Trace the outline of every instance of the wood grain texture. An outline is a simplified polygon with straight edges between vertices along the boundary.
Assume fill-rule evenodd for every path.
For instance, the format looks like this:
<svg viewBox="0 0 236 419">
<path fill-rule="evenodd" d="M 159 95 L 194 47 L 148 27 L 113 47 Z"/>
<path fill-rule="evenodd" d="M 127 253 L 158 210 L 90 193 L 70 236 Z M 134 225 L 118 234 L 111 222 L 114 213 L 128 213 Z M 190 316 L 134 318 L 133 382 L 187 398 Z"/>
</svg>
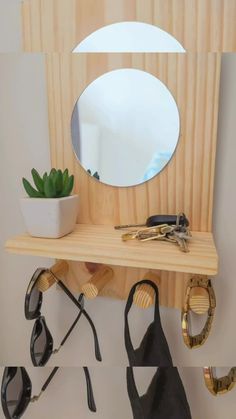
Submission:
<svg viewBox="0 0 236 419">
<path fill-rule="evenodd" d="M 84 284 L 81 289 L 86 298 L 91 299 L 96 298 L 102 290 L 108 283 L 108 282 L 112 280 L 114 275 L 113 270 L 109 267 L 105 265 L 101 267 L 99 267 L 98 271 L 93 274 L 89 281 Z"/>
<path fill-rule="evenodd" d="M 144 309 L 148 308 L 154 304 L 156 295 L 155 292 L 154 288 L 147 284 L 142 284 L 137 287 L 133 297 L 133 301 L 139 308 L 143 308 Z M 155 283 L 159 286 L 161 281 L 159 277 L 151 271 L 148 271 L 145 275 L 144 279 L 147 280 L 151 281 Z"/>
<path fill-rule="evenodd" d="M 67 262 L 62 260 L 58 260 L 54 265 L 50 267 L 50 271 L 48 270 L 47 270 L 41 274 L 39 279 L 37 282 L 37 287 L 41 292 L 45 292 L 46 291 L 57 282 L 55 278 L 54 275 L 58 276 L 59 278 L 64 277 L 65 277 L 68 272 L 69 266 Z"/>
<path fill-rule="evenodd" d="M 207 290 L 204 288 L 196 287 L 192 289 L 190 293 L 189 304 L 190 309 L 195 313 L 201 315 L 207 313 L 210 307 L 210 303 L 209 294 Z"/>
<path fill-rule="evenodd" d="M 189 54 L 185 55 L 175 54 L 87 54 L 80 55 L 62 54 L 50 54 L 46 56 L 52 166 L 69 167 L 76 177 L 75 191 L 79 193 L 81 202 L 78 219 L 80 223 L 110 225 L 143 222 L 150 214 L 186 212 L 190 220 L 191 228 L 196 231 L 211 232 L 212 223 L 213 193 L 217 128 L 219 84 L 220 78 L 220 54 Z M 70 121 L 74 105 L 82 92 L 93 80 L 108 71 L 123 67 L 136 68 L 152 73 L 166 84 L 175 98 L 180 111 L 181 123 L 181 132 L 179 144 L 176 153 L 166 169 L 153 179 L 145 184 L 130 188 L 116 188 L 99 183 L 88 175 L 75 158 L 71 144 Z M 132 285 L 143 277 L 147 269 L 154 268 L 148 261 L 145 269 L 139 265 L 139 257 L 135 257 L 131 268 L 126 259 L 125 266 L 116 267 L 117 260 L 107 261 L 108 249 L 101 259 L 95 262 L 110 263 L 114 271 L 114 280 L 103 289 L 101 295 L 117 298 L 126 298 Z M 186 283 L 189 278 L 189 274 L 183 274 L 184 269 L 182 266 L 179 273 L 162 271 L 156 271 L 161 278 L 160 300 L 162 306 L 182 308 Z M 68 287 L 76 291 L 81 290 L 82 278 L 89 278 L 82 262 L 70 262 L 69 274 L 66 279 Z M 168 264 L 165 268 L 171 270 L 169 263 L 172 255 L 168 254 Z M 84 260 L 91 261 L 90 250 Z M 215 274 L 217 270 L 207 271 L 208 275 Z"/>
<path fill-rule="evenodd" d="M 221 58 L 219 54 L 183 54 L 50 54 L 46 54 L 51 152 L 52 166 L 63 168 L 68 167 L 75 175 L 75 192 L 79 194 L 81 203 L 78 218 L 78 223 L 99 224 L 108 224 L 113 225 L 144 222 L 150 214 L 161 213 L 176 213 L 184 211 L 189 218 L 192 230 L 206 232 L 212 230 L 212 215 L 218 109 L 218 102 Z M 165 169 L 157 176 L 150 181 L 136 187 L 122 188 L 105 185 L 88 175 L 78 162 L 72 150 L 71 133 L 71 116 L 76 101 L 88 84 L 105 72 L 125 67 L 130 68 L 135 68 L 149 72 L 165 83 L 175 98 L 180 112 L 181 124 L 181 131 L 179 143 L 175 155 Z"/>
<path fill-rule="evenodd" d="M 108 226 L 79 225 L 74 233 L 59 239 L 43 239 L 33 238 L 25 234 L 9 240 L 6 244 L 6 250 L 16 254 L 40 256 L 67 260 L 69 265 L 69 272 L 63 280 L 70 289 L 75 292 L 81 292 L 82 288 L 91 278 L 91 274 L 84 262 L 104 263 L 112 268 L 114 275 L 111 281 L 108 281 L 101 291 L 100 295 L 112 298 L 126 299 L 132 286 L 142 279 L 148 277 L 147 273 L 151 269 L 157 276 L 157 283 L 160 293 L 160 305 L 168 307 L 182 308 L 184 300 L 186 285 L 193 273 L 208 275 L 215 275 L 217 271 L 218 259 L 211 233 L 194 233 L 193 241 L 190 246 L 191 254 L 182 254 L 177 246 L 167 243 L 147 243 L 133 242 L 125 243 L 121 241 L 119 232 Z"/>
<path fill-rule="evenodd" d="M 191 275 L 182 273 L 178 273 L 163 271 L 153 271 L 161 281 L 158 280 L 157 284 L 159 289 L 160 303 L 161 306 L 172 308 L 182 309 L 184 301 L 186 287 Z M 110 265 L 114 273 L 114 277 L 101 291 L 100 295 L 105 297 L 126 300 L 133 285 L 144 278 L 150 270 L 143 268 L 134 268 Z M 69 261 L 69 272 L 65 279 L 66 284 L 72 291 L 77 292 L 81 291 L 81 288 L 84 283 L 89 280 L 90 276 L 86 268 L 84 263 L 73 261 Z"/>
<path fill-rule="evenodd" d="M 215 52 L 228 52 L 236 51 L 236 0 L 115 0 L 24 0 L 22 4 L 22 19 L 23 47 L 26 52 L 71 52 L 76 45 L 97 29 L 110 24 L 125 21 L 139 21 L 155 25 L 173 35 L 184 47 L 188 51 Z"/>
<path fill-rule="evenodd" d="M 59 239 L 44 239 L 31 237 L 27 234 L 8 240 L 6 244 L 6 249 L 15 253 L 24 254 L 29 254 L 67 260 L 99 263 L 119 266 L 151 269 L 187 273 L 207 275 L 216 275 L 218 266 L 218 260 L 213 238 L 211 233 L 204 233 L 194 232 L 189 245 L 190 253 L 185 253 L 181 252 L 178 246 L 171 243 L 155 241 L 143 243 L 135 240 L 128 242 L 123 242 L 121 238 L 121 233 L 110 226 L 78 224 L 72 233 Z"/>
</svg>

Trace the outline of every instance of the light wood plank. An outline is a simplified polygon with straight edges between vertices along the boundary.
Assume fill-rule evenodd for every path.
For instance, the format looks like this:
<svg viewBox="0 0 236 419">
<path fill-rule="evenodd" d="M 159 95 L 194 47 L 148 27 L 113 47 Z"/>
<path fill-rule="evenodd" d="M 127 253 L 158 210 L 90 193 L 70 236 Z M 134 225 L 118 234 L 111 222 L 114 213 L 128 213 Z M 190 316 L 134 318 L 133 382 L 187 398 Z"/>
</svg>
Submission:
<svg viewBox="0 0 236 419">
<path fill-rule="evenodd" d="M 229 52 L 236 51 L 236 0 L 121 0 L 117 1 L 109 0 L 24 0 L 22 4 L 22 20 L 24 48 L 25 52 L 71 52 L 74 48 L 78 44 L 90 34 L 106 25 L 123 21 L 136 21 L 145 22 L 157 26 L 173 35 L 184 47 L 187 51 L 212 52 Z"/>
<path fill-rule="evenodd" d="M 211 233 L 206 233 L 194 232 L 189 246 L 191 251 L 185 254 L 179 250 L 178 246 L 164 242 L 152 242 L 142 243 L 135 240 L 128 242 L 121 241 L 121 233 L 110 226 L 91 225 L 81 224 L 76 227 L 74 232 L 60 239 L 47 239 L 33 238 L 26 234 L 7 241 L 6 245 L 6 249 L 11 252 L 22 254 L 29 254 L 67 260 L 99 263 L 120 266 L 161 270 L 165 270 L 171 272 L 176 272 L 209 275 L 215 275 L 217 272 L 218 260 L 213 238 Z"/>
</svg>

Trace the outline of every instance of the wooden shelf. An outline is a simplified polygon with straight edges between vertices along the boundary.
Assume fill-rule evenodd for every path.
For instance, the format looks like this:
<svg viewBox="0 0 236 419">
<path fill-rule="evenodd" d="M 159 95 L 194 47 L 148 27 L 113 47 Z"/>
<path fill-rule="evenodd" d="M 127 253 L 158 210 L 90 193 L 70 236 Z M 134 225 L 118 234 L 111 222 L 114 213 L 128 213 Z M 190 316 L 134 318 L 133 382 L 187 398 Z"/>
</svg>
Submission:
<svg viewBox="0 0 236 419">
<path fill-rule="evenodd" d="M 143 268 L 176 272 L 199 274 L 211 276 L 217 274 L 218 266 L 218 258 L 212 234 L 206 233 L 194 232 L 190 245 L 190 253 L 185 254 L 180 251 L 178 247 L 170 243 L 162 242 L 150 242 L 142 243 L 134 240 L 124 243 L 121 239 L 121 232 L 116 230 L 111 226 L 78 224 L 74 232 L 60 239 L 49 239 L 35 238 L 31 237 L 27 234 L 20 235 L 7 241 L 6 246 L 6 250 L 13 253 L 33 255 L 82 262 L 87 261 L 127 267 Z"/>
</svg>

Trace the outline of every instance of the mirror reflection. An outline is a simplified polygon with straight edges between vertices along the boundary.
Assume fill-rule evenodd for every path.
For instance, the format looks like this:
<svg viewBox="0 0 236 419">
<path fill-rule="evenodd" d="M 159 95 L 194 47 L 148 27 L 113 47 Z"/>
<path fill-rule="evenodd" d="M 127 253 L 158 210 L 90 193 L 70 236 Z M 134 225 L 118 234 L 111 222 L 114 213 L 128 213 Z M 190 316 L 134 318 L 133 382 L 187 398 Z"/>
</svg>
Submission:
<svg viewBox="0 0 236 419">
<path fill-rule="evenodd" d="M 120 69 L 105 74 L 92 82 L 84 91 L 78 100 L 74 108 L 71 122 L 72 142 L 75 153 L 83 168 L 104 183 L 115 186 L 128 186 L 140 184 L 150 179 L 159 173 L 167 164 L 175 151 L 178 142 L 180 127 L 180 121 L 178 109 L 174 98 L 169 90 L 159 79 L 144 71 L 133 69 Z"/>
<path fill-rule="evenodd" d="M 73 51 L 74 53 L 83 52 L 185 52 L 185 50 L 179 42 L 171 35 L 167 32 L 153 25 L 140 22 L 120 22 L 106 26 L 92 33 L 79 44 Z"/>
</svg>

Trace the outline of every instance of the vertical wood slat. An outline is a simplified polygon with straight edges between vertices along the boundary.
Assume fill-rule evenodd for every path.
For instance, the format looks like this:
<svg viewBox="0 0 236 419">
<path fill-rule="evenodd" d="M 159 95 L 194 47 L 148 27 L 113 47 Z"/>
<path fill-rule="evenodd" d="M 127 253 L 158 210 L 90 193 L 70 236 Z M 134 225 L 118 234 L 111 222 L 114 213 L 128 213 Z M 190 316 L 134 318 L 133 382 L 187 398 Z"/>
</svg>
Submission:
<svg viewBox="0 0 236 419">
<path fill-rule="evenodd" d="M 22 31 L 22 45 L 25 52 L 29 52 L 34 50 L 34 46 L 32 45 L 31 30 L 31 24 L 30 7 L 30 3 L 28 2 L 24 2 L 21 7 L 21 11 Z"/>
<path fill-rule="evenodd" d="M 41 51 L 43 50 L 43 46 L 42 39 L 43 38 L 42 31 L 42 24 L 43 16 L 41 10 L 41 1 L 37 1 L 37 2 L 33 1 L 31 4 L 30 10 L 31 28 L 30 32 L 31 36 L 31 44 L 35 47 L 37 51 Z"/>
<path fill-rule="evenodd" d="M 77 55 L 65 54 L 47 54 L 46 58 L 47 68 L 49 112 L 52 164 L 63 167 L 69 167 L 76 175 L 75 191 L 79 193 L 81 202 L 78 221 L 82 223 L 101 224 L 115 224 L 143 222 L 152 213 L 165 213 L 184 211 L 190 218 L 192 229 L 198 231 L 211 231 L 212 223 L 213 189 L 218 111 L 218 102 L 220 71 L 220 54 L 201 54 L 81 54 Z M 105 72 L 124 67 L 137 68 L 149 72 L 165 83 L 175 98 L 180 112 L 181 124 L 181 135 L 175 154 L 166 168 L 157 176 L 144 184 L 127 188 L 118 188 L 105 185 L 90 177 L 77 161 L 72 150 L 70 124 L 72 112 L 77 99 L 88 84 Z"/>
<path fill-rule="evenodd" d="M 215 117 L 211 122 L 212 123 L 211 127 L 212 149 L 210 167 L 209 174 L 210 172 L 209 186 L 208 205 L 212 210 L 212 211 L 208 213 L 208 225 L 212 225 L 213 208 L 214 191 L 215 169 L 215 165 L 217 145 L 218 122 L 217 116 L 219 112 L 219 90 L 220 86 L 221 68 L 221 64 L 220 66 L 216 66 L 215 71 L 215 79 L 213 97 L 213 104 L 214 110 L 213 110 Z M 218 60 L 220 60 L 221 54 L 218 54 Z"/>
<path fill-rule="evenodd" d="M 109 0 L 24 0 L 22 4 L 23 43 L 25 52 L 69 52 L 91 33 L 106 25 L 123 21 L 139 21 L 155 25 L 168 32 L 176 38 L 184 47 L 187 51 L 196 52 L 228 52 L 236 51 L 236 0 L 121 0 L 117 1 Z"/>
<path fill-rule="evenodd" d="M 55 6 L 55 2 L 46 0 L 40 0 L 40 6 L 41 16 L 37 16 L 41 21 L 41 34 L 42 38 L 41 42 L 42 46 L 42 52 L 52 51 L 50 52 L 57 51 L 59 42 L 57 40 L 57 17 Z"/>
<path fill-rule="evenodd" d="M 204 164 L 203 151 L 203 141 L 199 141 L 200 138 L 204 138 L 203 135 L 203 128 L 205 123 L 206 113 L 202 114 L 202 106 L 205 101 L 206 81 L 208 73 L 202 72 L 202 65 L 201 60 L 205 61 L 205 57 L 201 54 L 197 56 L 196 71 L 198 76 L 193 79 L 193 82 L 196 81 L 195 105 L 194 120 L 193 145 L 192 155 L 193 159 L 193 172 L 197 175 L 192 177 L 192 221 L 194 225 L 197 224 L 201 211 L 202 191 L 202 173 Z M 203 103 L 200 98 L 203 98 Z M 202 162 L 202 164 L 198 163 Z"/>
</svg>

